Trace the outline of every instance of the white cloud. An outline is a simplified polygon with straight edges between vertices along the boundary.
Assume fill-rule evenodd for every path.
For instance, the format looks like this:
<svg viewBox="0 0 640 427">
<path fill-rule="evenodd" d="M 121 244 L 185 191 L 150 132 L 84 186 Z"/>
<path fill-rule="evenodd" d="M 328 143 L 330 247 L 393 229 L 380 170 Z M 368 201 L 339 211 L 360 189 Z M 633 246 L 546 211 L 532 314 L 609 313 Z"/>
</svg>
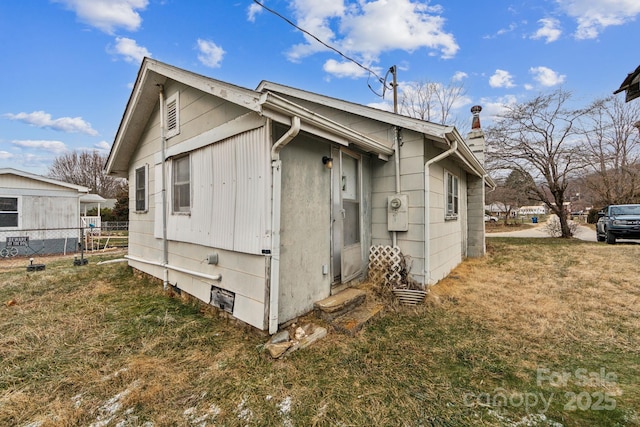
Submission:
<svg viewBox="0 0 640 427">
<path fill-rule="evenodd" d="M 486 35 L 482 37 L 485 39 L 493 39 L 497 37 L 514 31 L 518 26 L 516 23 L 510 23 L 508 27 L 506 28 L 499 29 L 495 34 L 491 35 Z"/>
<path fill-rule="evenodd" d="M 452 78 L 452 81 L 457 82 L 461 81 L 468 77 L 468 74 L 465 72 L 459 71 L 455 73 Z"/>
<path fill-rule="evenodd" d="M 482 120 L 488 123 L 490 121 L 494 121 L 497 117 L 505 112 L 508 106 L 512 106 L 516 104 L 517 100 L 516 96 L 512 95 L 506 95 L 506 96 L 494 99 L 488 98 L 482 98 L 479 104 L 483 107 L 482 114 Z"/>
<path fill-rule="evenodd" d="M 213 68 L 217 68 L 219 67 L 225 52 L 222 48 L 214 43 L 215 42 L 199 39 L 198 38 L 197 42 L 199 53 L 198 58 L 203 65 Z"/>
<path fill-rule="evenodd" d="M 535 34 L 530 37 L 533 39 L 545 39 L 545 43 L 550 43 L 555 41 L 559 38 L 562 33 L 561 29 L 559 27 L 560 23 L 557 19 L 551 18 L 543 18 L 537 22 L 541 24 L 541 28 L 538 29 Z"/>
<path fill-rule="evenodd" d="M 101 141 L 95 144 L 94 143 L 94 148 L 104 151 L 109 151 L 111 148 L 111 144 L 106 141 Z"/>
<path fill-rule="evenodd" d="M 109 34 L 113 34 L 116 28 L 121 28 L 130 31 L 134 31 L 138 30 L 141 24 L 142 20 L 138 12 L 144 10 L 148 4 L 148 0 L 53 0 L 53 1 L 64 4 L 67 8 L 75 12 L 79 20 L 99 29 L 104 32 Z"/>
<path fill-rule="evenodd" d="M 562 75 L 551 69 L 543 66 L 529 68 L 530 73 L 534 76 L 533 79 L 543 86 L 548 87 L 557 85 L 562 84 L 565 80 L 566 76 Z"/>
<path fill-rule="evenodd" d="M 0 151 L 0 160 L 5 160 L 13 158 L 14 156 L 13 154 L 6 151 Z"/>
<path fill-rule="evenodd" d="M 60 141 L 50 140 L 15 140 L 10 143 L 18 147 L 33 149 L 37 149 L 49 152 L 55 154 L 61 154 L 67 151 L 67 147 L 64 143 Z"/>
<path fill-rule="evenodd" d="M 491 87 L 496 88 L 504 87 L 509 88 L 516 86 L 513 82 L 513 77 L 508 71 L 497 69 L 495 73 L 489 78 L 489 83 Z"/>
<path fill-rule="evenodd" d="M 534 86 L 530 84 L 524 84 L 524 89 L 528 91 L 533 90 L 534 88 Z"/>
<path fill-rule="evenodd" d="M 152 57 L 151 53 L 145 48 L 141 46 L 137 45 L 136 41 L 132 39 L 124 37 L 116 37 L 116 45 L 112 52 L 113 53 L 123 56 L 124 60 L 127 62 L 141 63 L 144 57 Z"/>
<path fill-rule="evenodd" d="M 355 78 L 367 76 L 368 72 L 354 63 L 349 61 L 339 62 L 332 59 L 327 60 L 323 66 L 324 71 L 337 77 L 348 77 Z"/>
<path fill-rule="evenodd" d="M 387 101 L 383 100 L 383 101 L 372 103 L 367 104 L 368 107 L 374 108 L 385 111 L 392 112 L 393 112 L 393 105 L 392 101 Z"/>
<path fill-rule="evenodd" d="M 255 18 L 258 14 L 262 13 L 263 9 L 261 6 L 255 3 L 251 3 L 249 7 L 247 9 L 247 20 L 251 22 L 255 22 Z M 264 2 L 264 0 L 261 1 Z"/>
<path fill-rule="evenodd" d="M 593 39 L 598 37 L 599 33 L 610 26 L 622 25 L 628 22 L 633 21 L 640 12 L 640 1 L 636 0 L 556 0 L 560 8 L 568 15 L 576 19 L 578 26 L 574 35 L 578 39 Z"/>
<path fill-rule="evenodd" d="M 11 120 L 16 120 L 41 128 L 46 128 L 71 133 L 82 133 L 93 136 L 98 135 L 98 132 L 92 128 L 91 124 L 87 122 L 80 117 L 64 117 L 53 119 L 51 115 L 43 111 L 36 111 L 31 113 L 26 113 L 22 112 L 17 114 L 5 114 L 5 116 Z"/>
<path fill-rule="evenodd" d="M 343 2 L 329 1 L 309 1 L 299 0 L 292 5 L 296 19 L 296 24 L 300 27 L 314 35 L 324 42 L 337 45 L 339 43 L 335 39 L 335 35 L 330 25 L 332 19 L 338 19 L 345 14 L 345 8 Z M 306 43 L 297 44 L 292 47 L 287 54 L 289 61 L 296 62 L 302 58 L 328 49 L 309 36 L 305 34 Z"/>
<path fill-rule="evenodd" d="M 442 9 L 436 6 L 432 7 L 427 4 L 408 0 L 379 0 L 351 2 L 346 7 L 343 1 L 325 1 L 295 0 L 293 6 L 297 25 L 313 34 L 321 40 L 366 64 L 375 63 L 381 53 L 398 49 L 411 52 L 424 48 L 437 52 L 442 58 L 452 58 L 460 49 L 453 35 L 444 30 L 445 20 L 441 15 Z M 328 49 L 308 36 L 304 36 L 307 42 L 295 45 L 288 51 L 288 59 L 295 62 L 302 58 Z"/>
</svg>

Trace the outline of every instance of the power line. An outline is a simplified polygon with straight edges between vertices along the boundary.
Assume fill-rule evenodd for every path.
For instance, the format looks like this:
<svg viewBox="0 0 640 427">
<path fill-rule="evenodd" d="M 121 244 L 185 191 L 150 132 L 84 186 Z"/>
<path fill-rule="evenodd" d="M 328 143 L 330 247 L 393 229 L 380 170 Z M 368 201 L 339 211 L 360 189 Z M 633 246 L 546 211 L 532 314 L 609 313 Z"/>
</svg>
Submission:
<svg viewBox="0 0 640 427">
<path fill-rule="evenodd" d="M 319 43 L 329 49 L 333 51 L 342 57 L 358 66 L 369 73 L 369 75 L 373 74 L 383 86 L 386 90 L 386 79 L 388 75 L 388 71 L 384 79 L 371 69 L 363 65 L 322 40 L 308 31 L 300 27 L 289 19 L 278 12 L 266 6 L 257 0 L 252 0 L 257 4 L 269 12 L 277 16 L 298 30 L 311 37 Z M 382 95 L 377 94 L 368 82 L 368 86 L 373 93 L 384 98 L 384 89 Z"/>
</svg>

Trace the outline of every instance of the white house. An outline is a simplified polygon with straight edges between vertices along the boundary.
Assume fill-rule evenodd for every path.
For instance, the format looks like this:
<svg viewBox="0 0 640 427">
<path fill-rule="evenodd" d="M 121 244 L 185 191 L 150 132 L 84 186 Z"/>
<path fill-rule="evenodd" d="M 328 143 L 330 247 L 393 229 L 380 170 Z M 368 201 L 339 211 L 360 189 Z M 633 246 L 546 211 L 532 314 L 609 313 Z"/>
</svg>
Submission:
<svg viewBox="0 0 640 427">
<path fill-rule="evenodd" d="M 485 254 L 483 212 L 485 183 L 492 184 L 479 160 L 454 127 L 443 126 L 265 81 L 255 90 L 235 86 L 146 58 L 140 69 L 105 168 L 109 174 L 129 179 L 130 187 L 129 265 L 206 302 L 226 310 L 237 318 L 260 329 L 276 332 L 279 325 L 313 309 L 313 304 L 365 275 L 371 245 L 395 245 L 411 260 L 409 276 L 425 286 L 438 282 L 465 257 Z M 476 129 L 468 136 L 481 159 L 485 147 L 482 130 Z"/>
<path fill-rule="evenodd" d="M 10 168 L 2 168 L 0 172 L 0 243 L 3 247 L 15 245 L 21 255 L 75 252 L 80 235 L 81 215 L 81 198 L 89 193 L 89 188 L 59 181 L 34 174 Z"/>
<path fill-rule="evenodd" d="M 546 205 L 542 204 L 541 205 L 523 206 L 518 209 L 518 214 L 521 215 L 547 215 L 549 210 Z"/>
</svg>

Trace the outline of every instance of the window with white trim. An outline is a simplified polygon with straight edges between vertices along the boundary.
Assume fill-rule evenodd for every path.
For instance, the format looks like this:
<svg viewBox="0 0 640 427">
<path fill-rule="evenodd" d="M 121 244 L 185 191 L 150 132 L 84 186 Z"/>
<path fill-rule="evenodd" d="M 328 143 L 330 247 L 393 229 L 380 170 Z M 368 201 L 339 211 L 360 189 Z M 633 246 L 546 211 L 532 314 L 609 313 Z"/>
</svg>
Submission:
<svg viewBox="0 0 640 427">
<path fill-rule="evenodd" d="M 165 104 L 165 114 L 166 138 L 170 138 L 180 133 L 180 114 L 179 95 L 178 91 L 171 96 L 166 99 Z"/>
<path fill-rule="evenodd" d="M 445 219 L 457 219 L 459 212 L 459 178 L 447 171 L 445 173 L 446 197 L 446 210 Z"/>
<path fill-rule="evenodd" d="M 140 167 L 135 170 L 135 211 L 139 213 L 143 213 L 148 211 L 148 165 L 143 165 L 145 166 Z"/>
<path fill-rule="evenodd" d="M 0 197 L 0 228 L 7 227 L 18 227 L 19 218 L 18 207 L 18 197 Z"/>
<path fill-rule="evenodd" d="M 174 213 L 190 213 L 190 194 L 190 155 L 185 156 L 173 159 L 172 164 L 172 204 Z"/>
</svg>

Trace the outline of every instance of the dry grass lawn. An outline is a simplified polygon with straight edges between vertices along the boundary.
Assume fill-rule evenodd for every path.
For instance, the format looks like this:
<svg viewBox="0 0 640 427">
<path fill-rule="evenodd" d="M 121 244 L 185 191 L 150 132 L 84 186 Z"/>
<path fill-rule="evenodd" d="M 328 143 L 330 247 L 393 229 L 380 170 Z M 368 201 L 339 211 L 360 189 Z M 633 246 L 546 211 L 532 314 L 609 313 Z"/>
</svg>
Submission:
<svg viewBox="0 0 640 427">
<path fill-rule="evenodd" d="M 97 261 L 118 255 L 92 257 L 88 266 L 74 267 L 71 259 L 48 259 L 46 271 L 26 273 L 24 259 L 13 265 L 0 261 L 0 425 L 37 427 L 60 426 L 143 426 L 268 425 L 301 426 L 315 425 L 536 426 L 640 426 L 640 383 L 638 374 L 640 366 L 640 244 L 608 245 L 556 239 L 519 239 L 489 238 L 486 258 L 467 260 L 446 279 L 433 288 L 426 304 L 412 309 L 391 304 L 388 311 L 353 339 L 336 333 L 282 360 L 273 361 L 262 349 L 267 337 L 194 302 L 165 294 L 157 282 L 135 275 L 124 263 L 97 265 Z"/>
</svg>

